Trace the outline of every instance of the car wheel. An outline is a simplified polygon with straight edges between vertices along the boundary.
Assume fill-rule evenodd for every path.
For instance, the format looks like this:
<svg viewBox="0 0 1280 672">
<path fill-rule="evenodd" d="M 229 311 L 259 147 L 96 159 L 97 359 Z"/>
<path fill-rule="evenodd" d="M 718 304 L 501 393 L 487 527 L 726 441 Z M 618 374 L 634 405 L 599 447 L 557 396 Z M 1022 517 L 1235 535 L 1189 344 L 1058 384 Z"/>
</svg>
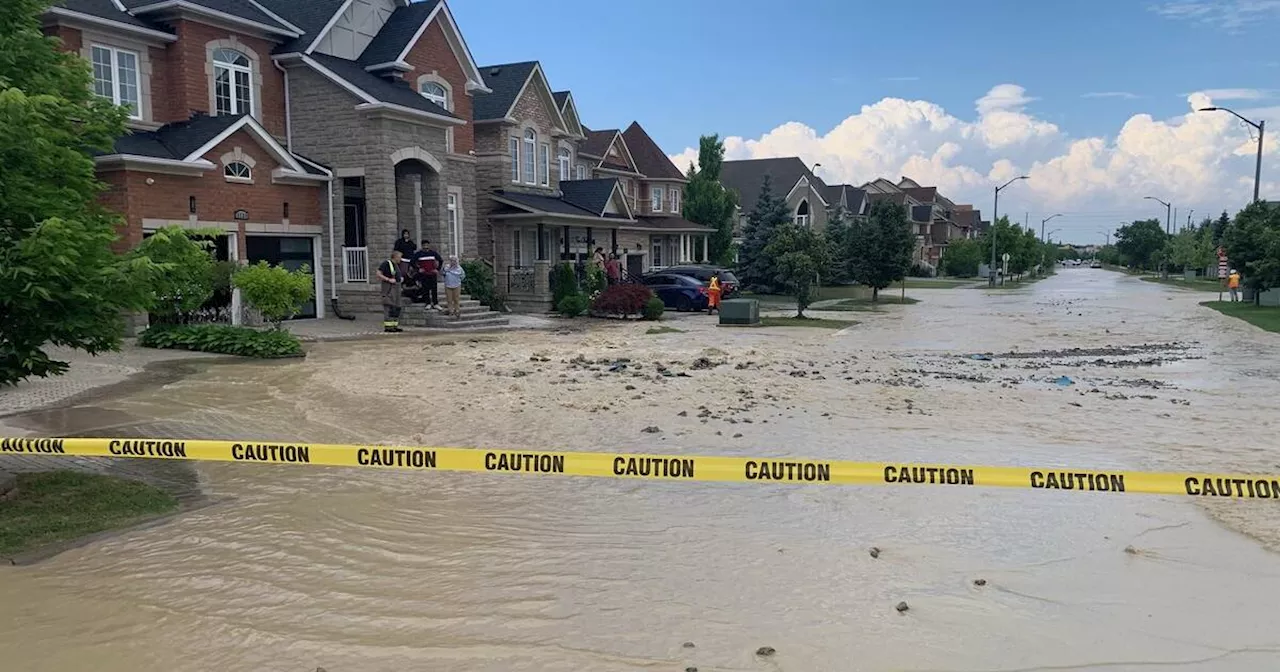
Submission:
<svg viewBox="0 0 1280 672">
<path fill-rule="evenodd" d="M 682 312 L 688 312 L 692 307 L 691 299 L 687 296 L 680 296 L 677 301 L 676 306 L 677 311 Z"/>
</svg>

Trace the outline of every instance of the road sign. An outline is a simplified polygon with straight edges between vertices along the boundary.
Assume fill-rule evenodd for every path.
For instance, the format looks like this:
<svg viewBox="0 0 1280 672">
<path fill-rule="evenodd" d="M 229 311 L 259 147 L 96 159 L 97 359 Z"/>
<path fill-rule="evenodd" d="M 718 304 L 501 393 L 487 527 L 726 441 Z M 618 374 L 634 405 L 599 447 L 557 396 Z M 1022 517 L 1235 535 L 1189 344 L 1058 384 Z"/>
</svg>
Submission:
<svg viewBox="0 0 1280 672">
<path fill-rule="evenodd" d="M 1007 262 L 1009 261 L 1011 257 L 1009 253 L 1004 253 L 1001 255 L 1002 261 Z"/>
</svg>

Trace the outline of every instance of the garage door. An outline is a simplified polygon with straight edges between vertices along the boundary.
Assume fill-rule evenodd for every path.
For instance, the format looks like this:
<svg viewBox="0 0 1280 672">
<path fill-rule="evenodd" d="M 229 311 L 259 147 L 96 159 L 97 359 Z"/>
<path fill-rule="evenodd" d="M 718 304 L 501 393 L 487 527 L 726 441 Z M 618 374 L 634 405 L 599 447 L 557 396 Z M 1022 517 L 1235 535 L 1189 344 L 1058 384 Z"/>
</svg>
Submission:
<svg viewBox="0 0 1280 672">
<path fill-rule="evenodd" d="M 255 236 L 251 235 L 246 237 L 246 253 L 249 264 L 265 261 L 272 265 L 278 265 L 290 270 L 297 270 L 305 265 L 315 274 L 314 239 L 310 237 L 268 236 Z M 316 305 L 314 299 L 303 305 L 297 318 L 316 318 Z"/>
</svg>

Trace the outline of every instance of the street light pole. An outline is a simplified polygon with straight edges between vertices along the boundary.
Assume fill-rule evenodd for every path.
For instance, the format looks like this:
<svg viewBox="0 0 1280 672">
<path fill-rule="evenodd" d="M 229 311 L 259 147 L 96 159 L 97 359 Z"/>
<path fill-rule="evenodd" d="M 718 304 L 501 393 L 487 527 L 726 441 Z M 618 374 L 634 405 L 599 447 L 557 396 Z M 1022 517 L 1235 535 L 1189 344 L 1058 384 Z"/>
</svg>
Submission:
<svg viewBox="0 0 1280 672">
<path fill-rule="evenodd" d="M 1024 175 L 1012 179 L 1000 186 L 994 188 L 993 216 L 991 221 L 990 232 L 992 240 L 991 261 L 991 265 L 989 269 L 989 286 L 995 286 L 996 251 L 996 228 L 998 221 L 998 201 L 1000 191 L 1009 186 L 1015 181 L 1029 179 L 1029 176 Z"/>
<path fill-rule="evenodd" d="M 1160 203 L 1166 207 L 1166 232 L 1167 234 L 1171 233 L 1170 229 L 1171 221 L 1171 204 L 1155 197 L 1145 195 L 1144 200 L 1153 200 Z"/>
<path fill-rule="evenodd" d="M 1042 243 L 1046 241 L 1045 234 L 1045 224 L 1049 221 L 1057 217 L 1062 216 L 1062 213 L 1058 213 L 1046 218 L 1042 220 L 1041 233 L 1041 239 Z"/>
<path fill-rule="evenodd" d="M 1244 117 L 1231 109 L 1222 107 L 1207 107 L 1197 110 L 1201 112 L 1218 111 L 1225 111 L 1235 116 L 1243 122 L 1258 130 L 1259 134 L 1257 145 L 1257 150 L 1255 170 L 1255 178 L 1253 200 L 1255 203 L 1259 201 L 1260 178 L 1262 165 L 1263 147 L 1265 132 L 1265 120 L 1254 122 Z"/>
</svg>

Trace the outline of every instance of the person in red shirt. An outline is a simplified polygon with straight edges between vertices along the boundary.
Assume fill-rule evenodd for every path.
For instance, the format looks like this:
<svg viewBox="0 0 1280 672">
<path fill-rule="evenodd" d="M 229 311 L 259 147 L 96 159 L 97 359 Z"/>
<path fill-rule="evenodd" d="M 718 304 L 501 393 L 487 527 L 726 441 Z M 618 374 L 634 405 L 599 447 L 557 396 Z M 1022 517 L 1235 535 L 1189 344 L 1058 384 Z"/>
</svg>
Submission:
<svg viewBox="0 0 1280 672">
<path fill-rule="evenodd" d="M 617 254 L 612 254 L 606 262 L 605 269 L 608 280 L 608 284 L 613 285 L 619 284 L 621 280 L 621 263 Z"/>
<path fill-rule="evenodd" d="M 440 310 L 438 303 L 438 272 L 443 266 L 443 258 L 437 251 L 433 249 L 428 239 L 422 239 L 421 248 L 413 253 L 410 260 L 417 273 L 415 278 L 422 298 L 428 309 Z"/>
</svg>

